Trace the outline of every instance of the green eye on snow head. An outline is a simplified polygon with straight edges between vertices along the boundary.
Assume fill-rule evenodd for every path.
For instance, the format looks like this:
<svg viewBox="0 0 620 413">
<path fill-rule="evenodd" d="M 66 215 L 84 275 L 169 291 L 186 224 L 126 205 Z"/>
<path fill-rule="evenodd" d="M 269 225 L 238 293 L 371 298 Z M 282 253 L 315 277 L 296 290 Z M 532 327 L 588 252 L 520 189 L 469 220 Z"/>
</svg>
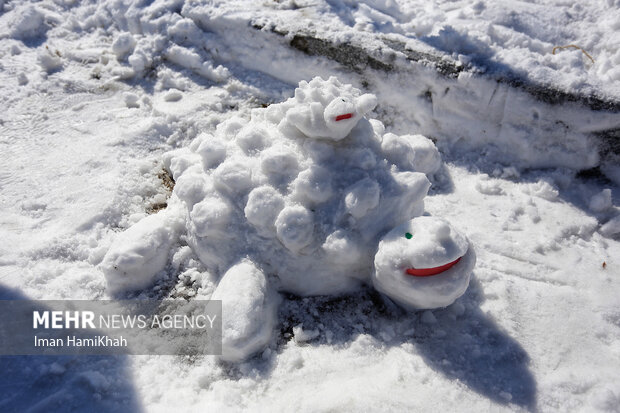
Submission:
<svg viewBox="0 0 620 413">
<path fill-rule="evenodd" d="M 407 239 L 411 239 L 413 235 L 411 233 L 407 232 L 406 231 L 405 236 Z"/>
</svg>

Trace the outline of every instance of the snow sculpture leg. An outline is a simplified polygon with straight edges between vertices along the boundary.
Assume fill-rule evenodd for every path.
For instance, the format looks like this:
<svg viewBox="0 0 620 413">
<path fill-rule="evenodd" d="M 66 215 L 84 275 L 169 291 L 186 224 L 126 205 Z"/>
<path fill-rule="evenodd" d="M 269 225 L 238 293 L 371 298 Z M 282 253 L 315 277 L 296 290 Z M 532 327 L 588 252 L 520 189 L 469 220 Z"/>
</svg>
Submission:
<svg viewBox="0 0 620 413">
<path fill-rule="evenodd" d="M 154 282 L 158 273 L 163 270 L 167 262 L 169 251 L 183 223 L 183 207 L 174 195 L 170 200 L 168 208 L 156 214 L 148 216 L 118 235 L 99 266 L 106 278 L 109 292 L 114 293 L 141 289 L 147 287 Z"/>
<path fill-rule="evenodd" d="M 230 268 L 224 275 L 212 296 L 212 300 L 222 300 L 222 360 L 230 362 L 239 362 L 266 347 L 270 342 L 276 319 L 278 299 L 277 293 L 272 290 L 264 273 L 252 262 L 248 258 Z"/>
</svg>

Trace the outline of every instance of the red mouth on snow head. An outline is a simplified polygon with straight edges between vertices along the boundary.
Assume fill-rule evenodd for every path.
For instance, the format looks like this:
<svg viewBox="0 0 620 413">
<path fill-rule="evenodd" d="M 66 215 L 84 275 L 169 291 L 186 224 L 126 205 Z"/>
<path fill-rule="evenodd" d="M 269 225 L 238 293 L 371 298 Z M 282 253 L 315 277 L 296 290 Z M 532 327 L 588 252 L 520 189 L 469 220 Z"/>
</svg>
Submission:
<svg viewBox="0 0 620 413">
<path fill-rule="evenodd" d="M 343 114 L 336 116 L 335 121 L 339 121 L 352 118 L 353 117 L 353 113 L 346 113 L 348 114 Z"/>
<path fill-rule="evenodd" d="M 455 260 L 447 264 L 438 267 L 418 269 L 414 268 L 408 268 L 405 272 L 409 275 L 420 277 L 426 277 L 440 274 L 448 270 L 458 263 L 462 257 L 460 257 Z"/>
</svg>

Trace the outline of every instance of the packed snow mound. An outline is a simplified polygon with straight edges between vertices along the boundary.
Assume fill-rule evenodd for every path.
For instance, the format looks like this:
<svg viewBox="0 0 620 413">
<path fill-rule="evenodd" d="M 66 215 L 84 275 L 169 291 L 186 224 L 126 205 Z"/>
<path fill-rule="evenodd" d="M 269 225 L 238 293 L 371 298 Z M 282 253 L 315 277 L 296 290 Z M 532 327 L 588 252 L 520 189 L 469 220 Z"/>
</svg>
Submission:
<svg viewBox="0 0 620 413">
<path fill-rule="evenodd" d="M 383 123 L 363 117 L 376 105 L 376 98 L 331 77 L 327 81 L 317 77 L 308 82 L 301 82 L 293 97 L 284 102 L 253 110 L 250 120 L 234 117 L 218 125 L 214 135 L 201 134 L 188 147 L 168 153 L 164 162 L 176 181 L 170 204 L 181 207 L 167 211 L 173 220 L 185 219 L 186 240 L 209 272 L 222 277 L 211 298 L 222 300 L 224 312 L 222 360 L 239 362 L 269 344 L 276 318 L 277 289 L 303 296 L 349 292 L 370 281 L 376 265 L 373 259 L 381 238 L 392 229 L 410 225 L 421 240 L 399 248 L 389 245 L 389 259 L 436 267 L 465 255 L 463 263 L 453 262 L 448 275 L 435 281 L 408 281 L 412 276 L 405 267 L 393 268 L 387 279 L 382 268 L 375 282 L 383 292 L 406 307 L 433 308 L 449 305 L 465 291 L 473 264 L 468 242 L 445 222 L 428 218 L 410 221 L 424 212 L 424 199 L 431 184 L 429 180 L 441 167 L 441 158 L 432 141 L 420 135 L 398 136 L 384 131 Z M 142 287 L 163 268 L 170 243 L 165 224 L 155 217 L 149 217 L 119 237 L 104 259 L 102 267 L 112 289 Z M 413 291 L 420 285 L 424 287 L 422 292 Z"/>
<path fill-rule="evenodd" d="M 282 103 L 255 110 L 250 121 L 234 118 L 219 125 L 214 136 L 202 135 L 190 146 L 194 149 L 172 155 L 168 161 L 176 182 L 175 192 L 187 207 L 187 225 L 189 242 L 207 268 L 221 274 L 244 257 L 249 257 L 267 271 L 278 275 L 282 289 L 302 295 L 327 294 L 349 291 L 368 279 L 373 267 L 372 259 L 380 236 L 399 224 L 423 213 L 423 198 L 431 184 L 424 173 L 433 174 L 442 166 L 439 152 L 428 138 L 383 134 L 383 125 L 378 121 L 371 122 L 363 116 L 374 108 L 374 95 L 365 95 L 350 85 L 342 85 L 334 76 L 327 81 L 317 77 L 309 82 L 301 82 L 293 97 Z"/>
<path fill-rule="evenodd" d="M 24 5 L 19 5 L 12 10 L 4 20 L 8 27 L 8 33 L 0 31 L 0 37 L 6 36 L 24 41 L 34 40 L 44 35 L 52 26 L 60 22 L 60 18 L 52 13 L 36 6 L 26 4 Z"/>
</svg>

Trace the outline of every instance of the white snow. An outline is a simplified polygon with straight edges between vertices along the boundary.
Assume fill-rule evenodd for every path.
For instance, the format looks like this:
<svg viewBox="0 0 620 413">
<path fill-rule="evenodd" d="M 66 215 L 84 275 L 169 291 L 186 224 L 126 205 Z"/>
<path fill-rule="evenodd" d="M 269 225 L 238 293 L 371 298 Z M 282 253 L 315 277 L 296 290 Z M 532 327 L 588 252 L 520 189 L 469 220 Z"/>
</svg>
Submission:
<svg viewBox="0 0 620 413">
<path fill-rule="evenodd" d="M 314 80 L 309 82 L 301 81 L 295 92 L 295 106 L 286 109 L 286 121 L 278 126 L 283 133 L 289 133 L 291 125 L 308 137 L 328 139 L 338 141 L 346 137 L 363 116 L 374 108 L 377 102 L 375 96 L 370 94 L 360 95 L 360 90 L 354 91 L 351 85 L 344 85 L 344 90 L 339 83 L 321 85 Z M 342 120 L 338 116 L 343 116 Z"/>
<path fill-rule="evenodd" d="M 299 253 L 302 249 L 310 244 L 313 240 L 314 223 L 311 212 L 303 206 L 299 205 L 293 205 L 283 208 L 279 213 L 275 223 L 276 233 L 278 238 L 283 245 L 294 253 Z"/>
<path fill-rule="evenodd" d="M 436 173 L 424 206 L 432 216 L 446 218 L 475 244 L 477 260 L 468 290 L 449 307 L 431 312 L 404 312 L 368 288 L 339 297 L 284 297 L 266 350 L 249 360 L 231 365 L 210 357 L 0 357 L 0 410 L 99 411 L 199 411 L 207 408 L 220 411 L 351 411 L 616 411 L 620 398 L 619 371 L 620 217 L 617 159 L 602 165 L 591 133 L 620 126 L 617 113 L 592 112 L 577 104 L 546 105 L 520 90 L 464 73 L 451 81 L 407 62 L 400 53 L 383 57 L 384 41 L 394 39 L 492 75 L 505 70 L 566 91 L 619 98 L 618 1 L 569 2 L 550 0 L 527 2 L 382 1 L 176 2 L 0 0 L 0 208 L 0 298 L 105 299 L 106 278 L 98 268 L 118 235 L 149 215 L 170 194 L 158 176 L 164 167 L 179 178 L 174 189 L 195 205 L 215 195 L 203 185 L 203 168 L 214 169 L 227 157 L 227 144 L 252 118 L 252 109 L 266 105 L 265 120 L 281 118 L 273 103 L 292 97 L 298 81 L 333 75 L 378 97 L 371 125 L 376 134 L 423 135 L 435 140 L 445 164 Z M 129 293 L 127 297 L 211 297 L 220 277 L 205 268 L 182 236 L 171 243 L 167 259 L 155 285 Z M 363 45 L 397 68 L 388 74 L 362 67 L 354 71 L 337 62 L 292 49 L 279 30 L 311 34 L 339 45 Z M 276 145 L 260 153 L 255 170 L 272 177 L 271 186 L 288 185 L 287 177 L 305 165 L 296 148 Z M 341 230 L 329 234 L 322 247 L 327 257 L 350 269 L 367 256 L 356 237 Z M 372 171 L 381 158 L 363 149 L 348 154 L 346 160 Z M 330 158 L 330 150 L 319 142 L 303 149 L 316 160 Z M 242 154 L 249 157 L 262 143 L 247 134 Z M 607 177 L 579 175 L 575 171 L 600 165 Z M 266 224 L 264 233 L 274 234 L 270 216 L 258 215 L 254 221 Z M 570 43 L 583 48 L 594 60 L 575 48 L 551 50 Z M 195 214 L 208 221 L 211 209 L 200 207 Z M 131 37 L 136 41 L 132 48 L 119 39 Z M 233 213 L 246 217 L 245 205 Z"/>
<path fill-rule="evenodd" d="M 273 188 L 269 186 L 261 186 L 251 191 L 248 197 L 248 201 L 244 209 L 244 213 L 247 220 L 260 231 L 261 235 L 268 236 L 274 232 L 276 221 L 285 205 L 283 197 Z"/>
<path fill-rule="evenodd" d="M 176 197 L 172 197 L 165 210 L 145 217 L 115 237 L 113 242 L 103 258 L 99 266 L 106 278 L 108 289 L 112 294 L 142 289 L 151 285 L 153 281 L 164 269 L 170 258 L 169 256 L 172 245 L 176 243 L 183 221 L 179 219 L 179 211 L 182 207 Z M 216 209 L 211 214 L 220 212 Z M 161 198 L 156 200 L 161 202 Z"/>
<path fill-rule="evenodd" d="M 400 168 L 406 170 L 415 170 L 426 174 L 430 176 L 439 170 L 441 166 L 441 159 L 438 151 L 434 144 L 427 138 L 421 135 L 408 135 L 398 136 L 392 133 L 388 133 L 384 135 L 381 145 L 384 152 L 390 161 L 395 164 Z"/>
<path fill-rule="evenodd" d="M 116 37 L 112 45 L 112 50 L 119 60 L 123 58 L 129 53 L 132 52 L 136 44 L 136 40 L 131 33 L 126 32 L 122 33 Z"/>
<path fill-rule="evenodd" d="M 38 57 L 39 63 L 43 70 L 49 73 L 59 69 L 63 67 L 63 62 L 58 51 L 54 52 L 46 48 L 45 50 L 41 50 Z"/>
<path fill-rule="evenodd" d="M 617 215 L 611 219 L 603 225 L 600 229 L 600 233 L 605 236 L 610 237 L 612 237 L 618 234 L 620 234 L 620 215 Z"/>
<path fill-rule="evenodd" d="M 380 189 L 379 185 L 376 181 L 369 178 L 364 178 L 345 189 L 344 205 L 348 213 L 355 218 L 359 219 L 367 215 L 369 210 L 376 208 L 378 206 L 380 198 Z"/>
<path fill-rule="evenodd" d="M 293 332 L 294 338 L 297 343 L 303 343 L 307 342 L 316 338 L 320 335 L 320 331 L 316 330 L 304 330 L 302 325 L 298 325 L 300 326 L 293 327 Z"/>
<path fill-rule="evenodd" d="M 26 40 L 32 39 L 42 35 L 50 28 L 45 22 L 45 13 L 40 9 L 34 6 L 29 5 L 27 6 L 23 6 L 16 9 L 13 17 L 8 24 L 10 31 L 10 36 L 17 39 Z"/>
</svg>

